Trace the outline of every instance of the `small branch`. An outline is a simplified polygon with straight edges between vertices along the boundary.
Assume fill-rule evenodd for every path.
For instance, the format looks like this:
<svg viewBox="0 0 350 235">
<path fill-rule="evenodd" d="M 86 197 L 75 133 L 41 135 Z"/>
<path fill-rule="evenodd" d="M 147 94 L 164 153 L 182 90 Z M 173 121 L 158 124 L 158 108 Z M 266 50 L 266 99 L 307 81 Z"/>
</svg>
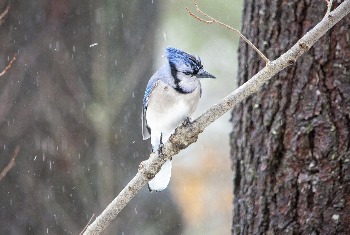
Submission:
<svg viewBox="0 0 350 235">
<path fill-rule="evenodd" d="M 350 12 L 350 0 L 346 0 L 333 11 L 329 13 L 329 17 L 325 17 L 312 29 L 307 33 L 291 48 L 274 61 L 272 61 L 249 80 L 203 114 L 193 122 L 189 124 L 179 126 L 169 140 L 164 146 L 162 153 L 163 158 L 159 158 L 156 154 L 151 154 L 149 159 L 141 163 L 136 175 L 119 194 L 84 232 L 85 235 L 99 234 L 115 219 L 118 214 L 129 202 L 144 185 L 159 171 L 161 166 L 169 159 L 180 151 L 188 146 L 197 140 L 198 136 L 206 127 L 249 96 L 255 93 L 260 89 L 262 85 L 283 69 L 295 63 L 297 59 L 311 48 L 317 40 L 321 37 L 338 22 Z"/>
<path fill-rule="evenodd" d="M 0 176 L 0 182 L 12 168 L 13 166 L 14 168 L 15 162 L 15 161 L 19 152 L 20 148 L 21 147 L 17 146 L 16 147 L 10 161 L 5 168 L 1 171 Z"/>
<path fill-rule="evenodd" d="M 210 16 L 206 13 L 201 10 L 196 0 L 193 0 L 193 2 L 195 6 L 197 11 L 201 14 L 211 20 L 206 20 L 196 15 L 192 12 L 190 11 L 188 7 L 186 7 L 187 12 L 193 17 L 198 20 L 207 24 L 217 23 L 218 24 L 226 28 L 235 32 L 236 33 L 247 43 L 265 60 L 266 64 L 267 64 L 270 62 L 268 58 L 248 39 L 239 31 L 236 29 Z"/>
<path fill-rule="evenodd" d="M 18 54 L 14 54 L 14 55 L 10 62 L 6 67 L 0 74 L 0 77 L 7 73 L 7 72 L 12 66 L 12 65 L 16 59 L 17 55 Z"/>
<path fill-rule="evenodd" d="M 89 225 L 93 218 L 94 218 L 95 214 L 93 214 L 84 228 L 79 234 L 80 235 L 84 234 L 83 233 Z"/>
<path fill-rule="evenodd" d="M 10 3 L 8 3 L 7 7 L 5 9 L 0 15 L 0 27 L 4 21 L 5 16 L 8 14 L 10 7 Z"/>
<path fill-rule="evenodd" d="M 330 12 L 332 7 L 333 1 L 334 0 L 326 0 L 327 6 L 326 17 Z"/>
</svg>

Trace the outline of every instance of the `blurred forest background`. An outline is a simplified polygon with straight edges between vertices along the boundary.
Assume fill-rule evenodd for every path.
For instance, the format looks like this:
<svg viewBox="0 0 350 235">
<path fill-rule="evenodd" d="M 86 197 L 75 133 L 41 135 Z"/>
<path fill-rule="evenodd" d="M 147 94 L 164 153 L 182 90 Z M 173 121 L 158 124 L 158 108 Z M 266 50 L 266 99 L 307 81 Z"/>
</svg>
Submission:
<svg viewBox="0 0 350 235">
<path fill-rule="evenodd" d="M 40 0 L 36 1 L 0 0 L 0 14 L 9 7 L 0 27 L 0 72 L 4 69 L 16 52 L 17 59 L 10 69 L 0 80 L 0 173 L 16 155 L 15 164 L 0 181 L 0 234 L 79 234 L 94 213 L 98 215 L 136 173 L 139 163 L 148 157 L 151 142 L 142 140 L 140 116 L 143 93 L 149 78 L 165 60 L 162 56 L 166 46 L 171 45 L 200 56 L 206 70 L 217 76 L 217 80 L 202 80 L 203 95 L 197 111 L 198 115 L 234 89 L 237 63 L 236 58 L 238 39 L 236 35 L 216 25 L 207 25 L 190 17 L 184 7 L 194 8 L 191 1 L 160 0 L 136 1 L 104 0 L 100 1 Z M 229 234 L 231 229 L 232 197 L 232 176 L 229 157 L 229 116 L 227 115 L 212 125 L 200 136 L 198 141 L 175 158 L 172 179 L 169 188 L 160 193 L 149 193 L 146 186 L 120 214 L 115 222 L 107 229 L 106 234 Z M 239 29 L 241 15 L 241 1 L 220 0 L 216 1 L 203 0 L 198 3 L 207 13 Z"/>
</svg>

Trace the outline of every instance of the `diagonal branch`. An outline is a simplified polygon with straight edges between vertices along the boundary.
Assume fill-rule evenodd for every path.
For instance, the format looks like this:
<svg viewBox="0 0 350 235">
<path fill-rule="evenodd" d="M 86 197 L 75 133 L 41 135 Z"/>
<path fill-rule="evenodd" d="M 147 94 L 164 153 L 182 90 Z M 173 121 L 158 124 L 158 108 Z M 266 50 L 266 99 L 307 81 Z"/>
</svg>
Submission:
<svg viewBox="0 0 350 235">
<path fill-rule="evenodd" d="M 198 20 L 207 24 L 217 23 L 218 24 L 236 33 L 248 44 L 265 60 L 265 61 L 267 65 L 270 61 L 252 42 L 248 39 L 238 30 L 212 17 L 200 9 L 198 4 L 196 0 L 193 0 L 193 2 L 195 6 L 197 11 L 201 14 L 211 20 L 206 20 L 196 15 L 192 12 L 190 11 L 188 7 L 186 7 L 187 12 L 193 17 Z"/>
<path fill-rule="evenodd" d="M 17 55 L 18 54 L 14 54 L 14 55 L 9 63 L 4 70 L 0 73 L 0 77 L 7 73 L 7 72 L 12 66 L 12 65 L 16 59 Z"/>
<path fill-rule="evenodd" d="M 312 29 L 307 33 L 291 48 L 274 61 L 272 61 L 249 80 L 203 114 L 192 123 L 178 127 L 165 145 L 162 152 L 163 158 L 158 158 L 156 154 L 151 154 L 149 159 L 141 163 L 136 175 L 119 194 L 96 219 L 87 229 L 84 233 L 86 235 L 99 234 L 115 219 L 118 214 L 129 202 L 144 185 L 159 171 L 162 164 L 183 149 L 197 140 L 198 136 L 206 127 L 249 96 L 255 93 L 260 89 L 262 85 L 270 79 L 276 74 L 292 64 L 302 55 L 309 50 L 311 46 L 331 28 L 344 17 L 350 13 L 350 0 L 346 0 L 325 17 Z"/>
</svg>

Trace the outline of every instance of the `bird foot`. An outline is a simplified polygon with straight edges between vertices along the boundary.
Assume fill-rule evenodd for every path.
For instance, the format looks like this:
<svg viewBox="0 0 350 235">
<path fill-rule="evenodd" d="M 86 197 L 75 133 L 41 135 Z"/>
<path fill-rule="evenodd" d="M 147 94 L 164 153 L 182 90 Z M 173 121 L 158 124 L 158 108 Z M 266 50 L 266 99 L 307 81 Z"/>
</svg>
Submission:
<svg viewBox="0 0 350 235">
<path fill-rule="evenodd" d="M 164 156 L 163 155 L 163 150 L 164 146 L 163 142 L 162 138 L 163 140 L 163 134 L 161 134 L 160 139 L 160 141 L 158 149 L 158 156 L 162 158 L 162 160 Z"/>
<path fill-rule="evenodd" d="M 191 117 L 186 117 L 182 124 L 184 126 L 186 126 L 192 123 L 191 119 L 189 118 Z"/>
<path fill-rule="evenodd" d="M 158 149 L 158 155 L 161 159 L 162 158 L 164 157 L 163 152 L 164 144 L 161 142 Z"/>
</svg>

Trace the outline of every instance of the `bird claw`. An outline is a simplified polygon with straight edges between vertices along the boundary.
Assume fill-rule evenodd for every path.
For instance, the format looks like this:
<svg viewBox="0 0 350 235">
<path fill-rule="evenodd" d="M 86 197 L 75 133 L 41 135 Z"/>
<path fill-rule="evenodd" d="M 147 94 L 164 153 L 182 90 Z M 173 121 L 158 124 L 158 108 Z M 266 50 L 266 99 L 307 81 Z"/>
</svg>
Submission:
<svg viewBox="0 0 350 235">
<path fill-rule="evenodd" d="M 192 123 L 190 117 L 186 117 L 182 124 L 184 126 L 186 126 Z"/>
<path fill-rule="evenodd" d="M 162 158 L 163 160 L 163 150 L 164 146 L 163 142 L 162 138 L 163 140 L 163 134 L 161 133 L 159 146 L 158 149 L 158 156 Z"/>
<path fill-rule="evenodd" d="M 164 144 L 161 142 L 158 149 L 158 156 L 163 159 L 164 156 L 163 153 Z"/>
</svg>

